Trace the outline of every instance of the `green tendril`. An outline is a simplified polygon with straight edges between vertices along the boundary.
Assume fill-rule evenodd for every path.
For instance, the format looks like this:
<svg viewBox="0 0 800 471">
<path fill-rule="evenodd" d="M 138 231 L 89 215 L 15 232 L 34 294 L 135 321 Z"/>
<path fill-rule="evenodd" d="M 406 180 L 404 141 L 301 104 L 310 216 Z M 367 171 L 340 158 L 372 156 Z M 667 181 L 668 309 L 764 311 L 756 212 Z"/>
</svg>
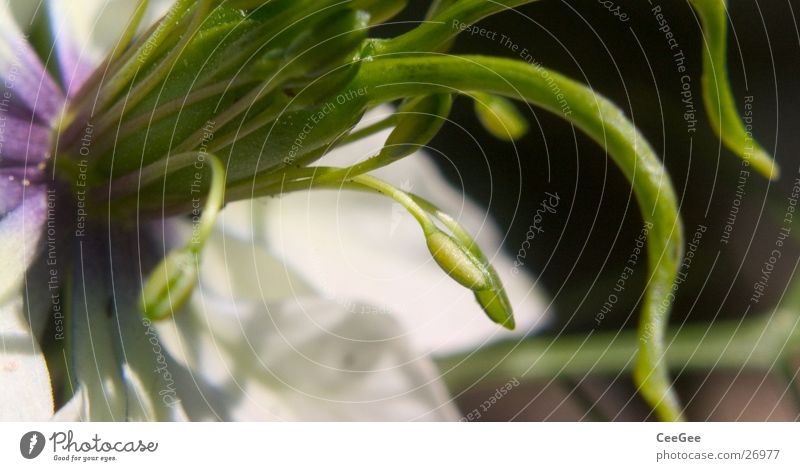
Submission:
<svg viewBox="0 0 800 471">
<path fill-rule="evenodd" d="M 705 106 L 713 129 L 727 147 L 739 157 L 750 164 L 760 173 L 770 179 L 777 179 L 779 175 L 779 168 L 770 155 L 754 140 L 752 134 L 746 130 L 738 113 L 728 73 L 727 60 L 727 17 L 725 0 L 689 0 L 700 17 L 702 23 L 705 43 L 704 50 L 702 83 Z"/>
<path fill-rule="evenodd" d="M 662 420 L 681 420 L 683 416 L 663 359 L 665 331 L 672 302 L 672 288 L 683 251 L 682 225 L 677 209 L 677 201 L 667 173 L 654 151 L 618 107 L 584 85 L 553 72 L 514 60 L 473 56 L 412 55 L 404 58 L 377 60 L 363 64 L 359 74 L 360 84 L 374 87 L 370 99 L 380 102 L 418 95 L 424 95 L 455 88 L 465 92 L 484 92 L 521 100 L 555 112 L 580 128 L 606 149 L 631 183 L 645 222 L 652 226 L 648 240 L 649 279 L 639 326 L 639 352 L 633 376 L 643 396 L 654 408 Z"/>
<path fill-rule="evenodd" d="M 379 55 L 399 53 L 436 51 L 440 52 L 446 50 L 454 38 L 463 31 L 460 25 L 469 26 L 491 15 L 535 1 L 536 0 L 499 0 L 495 1 L 477 0 L 463 0 L 455 2 L 443 2 L 447 6 L 423 24 L 404 34 L 388 40 L 376 40 L 373 45 L 375 54 Z"/>
<path fill-rule="evenodd" d="M 202 155 L 210 164 L 212 179 L 204 208 L 198 222 L 193 228 L 191 238 L 185 247 L 171 251 L 151 273 L 143 287 L 140 302 L 140 308 L 147 318 L 154 320 L 162 320 L 173 316 L 189 299 L 198 281 L 199 267 L 201 251 L 212 231 L 216 218 L 224 203 L 225 183 L 225 170 L 220 160 L 212 154 Z M 148 168 L 146 177 L 154 178 L 158 169 Z M 179 163 L 185 167 L 188 161 L 188 156 L 179 156 Z"/>
</svg>

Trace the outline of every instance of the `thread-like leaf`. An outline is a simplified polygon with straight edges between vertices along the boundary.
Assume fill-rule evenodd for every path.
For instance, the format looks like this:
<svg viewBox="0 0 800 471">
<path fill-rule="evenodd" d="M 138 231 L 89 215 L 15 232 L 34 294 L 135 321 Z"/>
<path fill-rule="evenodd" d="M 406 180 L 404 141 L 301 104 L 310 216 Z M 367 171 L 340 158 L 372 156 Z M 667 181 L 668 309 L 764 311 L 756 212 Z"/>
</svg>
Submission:
<svg viewBox="0 0 800 471">
<path fill-rule="evenodd" d="M 726 0 L 689 0 L 701 19 L 704 35 L 704 50 L 702 84 L 705 106 L 713 129 L 728 148 L 738 156 L 748 162 L 763 175 L 771 179 L 777 178 L 779 174 L 778 166 L 771 157 L 754 139 L 751 133 L 747 131 L 738 113 L 728 74 L 726 51 L 727 29 Z"/>
<path fill-rule="evenodd" d="M 683 416 L 663 359 L 665 330 L 672 297 L 672 288 L 683 251 L 682 225 L 677 209 L 677 201 L 667 173 L 652 148 L 618 107 L 586 86 L 543 68 L 514 60 L 473 56 L 420 55 L 413 57 L 377 60 L 364 64 L 359 74 L 360 85 L 392 83 L 392 87 L 376 87 L 371 99 L 378 102 L 456 88 L 465 92 L 487 92 L 525 101 L 557 113 L 580 128 L 606 149 L 631 183 L 645 222 L 652 225 L 648 240 L 649 278 L 639 325 L 639 351 L 634 377 L 642 393 L 662 420 L 681 420 Z"/>
</svg>

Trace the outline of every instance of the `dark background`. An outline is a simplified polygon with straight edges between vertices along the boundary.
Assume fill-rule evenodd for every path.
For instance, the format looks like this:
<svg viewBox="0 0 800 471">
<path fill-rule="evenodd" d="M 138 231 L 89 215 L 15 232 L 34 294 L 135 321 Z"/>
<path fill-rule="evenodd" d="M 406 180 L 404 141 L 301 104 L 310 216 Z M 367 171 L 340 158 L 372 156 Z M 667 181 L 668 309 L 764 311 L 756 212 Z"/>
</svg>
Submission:
<svg viewBox="0 0 800 471">
<path fill-rule="evenodd" d="M 764 261 L 772 248 L 792 182 L 798 173 L 800 139 L 798 128 L 800 36 L 794 20 L 799 1 L 730 1 L 729 70 L 740 113 L 746 95 L 753 96 L 753 132 L 758 142 L 778 159 L 784 175 L 772 183 L 752 171 L 729 245 L 719 243 L 735 195 L 741 160 L 722 147 L 710 128 L 703 106 L 700 84 L 703 42 L 698 18 L 685 0 L 652 1 L 663 11 L 686 59 L 698 121 L 694 135 L 687 134 L 680 94 L 680 75 L 647 1 L 623 0 L 615 2 L 630 19 L 623 23 L 597 2 L 546 0 L 493 16 L 479 25 L 510 37 L 545 66 L 590 85 L 623 108 L 665 161 L 679 197 L 687 235 L 700 223 L 708 227 L 687 280 L 680 289 L 671 322 L 741 318 Z M 440 165 L 453 182 L 488 208 L 507 235 L 506 250 L 515 254 L 546 191 L 561 195 L 559 211 L 545 220 L 545 233 L 537 236 L 526 261 L 554 301 L 556 319 L 548 332 L 584 332 L 595 327 L 595 314 L 611 290 L 643 225 L 628 183 L 601 147 L 552 114 L 519 106 L 532 122 L 529 134 L 514 144 L 503 142 L 486 133 L 475 118 L 470 100 L 459 98 L 450 117 L 460 126 L 447 125 L 431 144 L 441 154 Z M 625 405 L 633 390 L 627 378 L 590 377 L 576 386 L 567 381 L 528 385 L 510 395 L 489 419 L 505 420 L 521 412 L 516 418 L 526 420 L 600 418 L 638 420 L 648 417 L 648 409 L 636 400 Z M 712 382 L 686 373 L 677 383 L 682 396 L 694 395 L 704 385 L 689 411 L 692 420 L 744 418 L 795 420 L 798 406 L 779 398 L 786 384 L 776 383 L 777 395 L 769 391 L 774 378 L 758 372 L 739 375 L 717 371 Z M 644 270 L 639 270 L 599 329 L 633 328 L 638 317 L 637 301 L 644 285 Z M 784 253 L 785 262 L 778 265 L 759 308 L 764 312 L 780 298 L 798 254 L 795 242 Z M 516 56 L 496 41 L 461 35 L 451 52 Z M 423 17 L 429 1 L 412 1 L 397 21 L 418 21 Z M 491 387 L 465 395 L 461 401 L 466 410 L 495 389 Z M 731 401 L 731 409 L 702 407 L 703 393 L 715 401 Z M 588 405 L 598 402 L 601 395 L 605 416 L 585 415 Z M 400 23 L 378 34 L 393 35 L 409 26 Z M 757 401 L 746 403 L 736 395 L 749 398 L 758 387 Z M 729 395 L 723 394 L 730 383 L 736 386 Z"/>
</svg>

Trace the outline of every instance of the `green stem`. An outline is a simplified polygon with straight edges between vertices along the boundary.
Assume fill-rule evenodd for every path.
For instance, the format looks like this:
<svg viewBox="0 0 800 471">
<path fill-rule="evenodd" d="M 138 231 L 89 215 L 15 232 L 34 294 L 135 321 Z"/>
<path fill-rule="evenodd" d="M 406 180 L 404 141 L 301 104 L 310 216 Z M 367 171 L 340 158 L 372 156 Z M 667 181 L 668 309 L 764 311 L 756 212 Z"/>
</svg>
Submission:
<svg viewBox="0 0 800 471">
<path fill-rule="evenodd" d="M 704 43 L 702 84 L 705 105 L 712 128 L 730 150 L 749 163 L 759 172 L 768 178 L 775 179 L 779 177 L 779 168 L 768 153 L 753 139 L 752 133 L 747 131 L 738 114 L 730 81 L 728 76 L 727 53 L 727 23 L 726 0 L 689 0 L 699 15 L 703 25 Z"/>
<path fill-rule="evenodd" d="M 454 88 L 462 92 L 487 92 L 525 101 L 557 113 L 580 128 L 606 149 L 632 185 L 644 220 L 651 227 L 648 242 L 649 277 L 639 328 L 639 349 L 633 376 L 643 394 L 662 420 L 682 420 L 681 408 L 671 386 L 671 381 L 663 361 L 665 329 L 674 295 L 673 285 L 683 252 L 682 224 L 677 211 L 677 201 L 667 173 L 654 151 L 619 108 L 584 85 L 538 66 L 512 60 L 477 56 L 414 55 L 388 60 L 377 59 L 362 64 L 356 85 L 369 87 L 371 102 L 378 103 L 430 93 L 451 93 Z"/>
<path fill-rule="evenodd" d="M 202 214 L 200 225 L 197 231 L 196 237 L 193 237 L 189 246 L 190 250 L 199 256 L 203 246 L 213 231 L 213 227 L 216 221 L 217 216 L 224 204 L 225 187 L 226 177 L 225 170 L 219 158 L 212 154 L 206 154 L 210 162 L 211 168 L 212 180 L 206 202 Z"/>
<path fill-rule="evenodd" d="M 429 51 L 439 51 L 446 47 L 453 38 L 463 31 L 460 25 L 471 26 L 482 19 L 502 11 L 520 6 L 536 0 L 461 0 L 449 6 L 438 13 L 434 17 L 410 31 L 404 34 L 388 40 L 377 40 L 373 42 L 375 55 L 386 54 Z"/>
<path fill-rule="evenodd" d="M 363 139 L 383 130 L 393 126 L 397 123 L 398 118 L 397 114 L 393 113 L 392 114 L 378 121 L 360 129 L 355 130 L 346 136 L 337 143 L 337 147 L 343 146 L 357 141 Z"/>
<path fill-rule="evenodd" d="M 322 168 L 322 174 L 319 178 L 314 175 L 313 168 L 298 169 L 298 174 L 288 172 L 280 175 L 281 181 L 258 188 L 256 196 L 267 196 L 307 190 L 314 188 L 337 189 L 347 188 L 355 190 L 375 192 L 388 196 L 406 209 L 419 223 L 426 234 L 434 230 L 436 226 L 428 213 L 419 205 L 414 197 L 403 191 L 383 181 L 368 175 L 362 175 L 349 177 L 345 180 L 340 180 L 341 172 L 349 169 L 329 168 Z M 293 179 L 300 175 L 306 176 L 311 171 L 309 178 L 299 179 Z"/>
<path fill-rule="evenodd" d="M 638 341 L 636 332 L 627 330 L 623 332 L 605 332 L 593 331 L 586 335 L 570 335 L 554 337 L 539 337 L 518 342 L 504 342 L 473 352 L 448 356 L 436 360 L 446 381 L 453 390 L 463 389 L 481 381 L 503 381 L 510 377 L 530 379 L 547 379 L 559 376 L 581 377 L 587 374 L 616 374 L 622 371 L 631 371 L 634 367 Z M 784 310 L 772 317 L 762 315 L 742 321 L 728 321 L 671 328 L 667 335 L 666 362 L 673 371 L 706 371 L 712 369 L 772 369 L 780 359 L 800 352 L 800 329 L 795 311 Z"/>
</svg>

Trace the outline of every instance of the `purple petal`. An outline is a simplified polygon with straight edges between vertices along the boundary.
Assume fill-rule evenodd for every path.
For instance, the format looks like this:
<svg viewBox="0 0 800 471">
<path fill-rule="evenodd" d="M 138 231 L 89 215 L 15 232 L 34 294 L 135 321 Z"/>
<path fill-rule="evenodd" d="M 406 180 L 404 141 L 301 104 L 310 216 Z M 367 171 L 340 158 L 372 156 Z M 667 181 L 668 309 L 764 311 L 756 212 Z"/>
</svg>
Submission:
<svg viewBox="0 0 800 471">
<path fill-rule="evenodd" d="M 4 83 L 0 80 L 0 112 L 6 116 L 13 117 L 27 121 L 36 120 L 38 121 L 37 117 L 29 110 L 27 105 L 19 99 L 19 96 L 14 93 L 11 89 L 6 88 Z"/>
<path fill-rule="evenodd" d="M 54 40 L 56 58 L 60 73 L 62 83 L 67 96 L 71 97 L 76 94 L 91 75 L 100 58 L 96 57 L 88 39 L 92 30 L 99 27 L 96 23 L 99 12 L 108 8 L 108 4 L 100 1 L 77 3 L 78 2 L 50 1 L 47 6 L 50 27 Z"/>
<path fill-rule="evenodd" d="M 9 176 L 4 173 L 0 175 L 0 217 L 5 215 L 20 205 L 22 198 L 24 189 L 21 181 L 9 178 Z"/>
<path fill-rule="evenodd" d="M 12 165 L 27 164 L 34 167 L 39 163 L 47 159 L 50 153 L 50 132 L 46 127 L 33 123 L 28 120 L 21 119 L 11 116 L 5 115 L 0 107 L 0 168 Z"/>
<path fill-rule="evenodd" d="M 4 169 L 0 174 L 0 219 L 21 205 L 27 196 L 34 195 L 38 195 L 41 189 L 47 187 L 43 184 L 42 177 L 42 172 L 36 169 L 17 168 L 13 169 Z"/>
<path fill-rule="evenodd" d="M 62 37 L 56 41 L 56 48 L 62 81 L 69 97 L 73 96 L 77 93 L 93 72 L 93 68 L 91 63 L 83 59 L 74 42 Z"/>
<path fill-rule="evenodd" d="M 4 83 L 1 98 L 10 102 L 16 102 L 35 112 L 36 116 L 43 121 L 49 123 L 57 116 L 64 104 L 63 94 L 56 83 L 44 68 L 41 61 L 21 32 L 6 8 L 0 8 L 0 77 Z"/>
</svg>

